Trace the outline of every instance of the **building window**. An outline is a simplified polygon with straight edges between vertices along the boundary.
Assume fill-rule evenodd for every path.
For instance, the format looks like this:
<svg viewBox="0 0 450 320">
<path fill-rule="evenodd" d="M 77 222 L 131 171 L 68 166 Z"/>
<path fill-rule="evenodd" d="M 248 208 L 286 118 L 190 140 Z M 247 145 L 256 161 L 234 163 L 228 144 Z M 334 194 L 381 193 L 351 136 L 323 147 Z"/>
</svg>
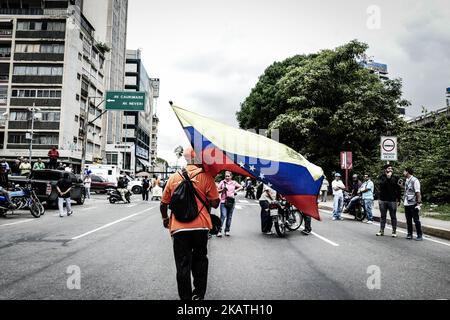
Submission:
<svg viewBox="0 0 450 320">
<path fill-rule="evenodd" d="M 39 75 L 40 76 L 62 76 L 63 72 L 63 67 L 61 66 L 15 66 L 14 69 L 14 75 L 18 75 L 35 76 Z"/>
<path fill-rule="evenodd" d="M 16 44 L 16 52 L 19 53 L 48 53 L 63 54 L 64 52 L 64 45 L 62 44 Z"/>
<path fill-rule="evenodd" d="M 62 94 L 61 90 L 49 89 L 13 89 L 12 92 L 12 97 L 17 98 L 49 98 L 60 99 Z"/>
<path fill-rule="evenodd" d="M 118 165 L 118 154 L 116 153 L 106 153 L 106 158 L 108 166 L 109 165 Z"/>
<path fill-rule="evenodd" d="M 76 101 L 79 101 L 80 99 L 80 95 L 78 94 L 76 94 Z"/>
<path fill-rule="evenodd" d="M 20 21 L 17 25 L 17 30 L 20 31 L 57 31 L 64 32 L 65 30 L 65 22 L 51 21 Z"/>
<path fill-rule="evenodd" d="M 78 122 L 79 120 L 79 116 L 77 115 L 75 115 L 75 122 Z"/>
</svg>

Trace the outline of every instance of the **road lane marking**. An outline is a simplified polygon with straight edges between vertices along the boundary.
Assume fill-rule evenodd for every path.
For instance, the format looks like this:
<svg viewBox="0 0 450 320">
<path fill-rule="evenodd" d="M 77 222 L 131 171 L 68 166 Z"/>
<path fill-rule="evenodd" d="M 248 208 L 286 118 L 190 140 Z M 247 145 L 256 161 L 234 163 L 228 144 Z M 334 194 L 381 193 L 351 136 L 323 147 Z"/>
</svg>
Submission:
<svg viewBox="0 0 450 320">
<path fill-rule="evenodd" d="M 249 201 L 247 200 L 239 200 L 240 203 L 249 203 Z"/>
<path fill-rule="evenodd" d="M 239 205 L 236 205 L 235 208 L 241 210 L 243 209 L 243 207 Z"/>
<path fill-rule="evenodd" d="M 26 223 L 35 221 L 37 220 L 31 219 L 26 219 L 28 220 L 23 220 L 12 223 L 4 224 L 0 225 L 0 227 L 10 226 Z"/>
<path fill-rule="evenodd" d="M 138 203 L 134 203 L 136 204 L 130 204 L 126 206 L 128 208 L 132 208 L 140 204 Z"/>
<path fill-rule="evenodd" d="M 337 247 L 340 245 L 336 243 L 318 234 L 314 232 L 311 232 L 311 234 L 315 236 L 325 242 L 335 247 Z"/>
<path fill-rule="evenodd" d="M 111 226 L 129 219 L 156 208 L 156 206 L 152 207 L 134 214 L 120 219 L 107 224 L 93 230 L 87 232 L 78 236 L 72 238 L 71 240 L 77 240 L 91 234 L 96 232 L 107 228 Z"/>
</svg>

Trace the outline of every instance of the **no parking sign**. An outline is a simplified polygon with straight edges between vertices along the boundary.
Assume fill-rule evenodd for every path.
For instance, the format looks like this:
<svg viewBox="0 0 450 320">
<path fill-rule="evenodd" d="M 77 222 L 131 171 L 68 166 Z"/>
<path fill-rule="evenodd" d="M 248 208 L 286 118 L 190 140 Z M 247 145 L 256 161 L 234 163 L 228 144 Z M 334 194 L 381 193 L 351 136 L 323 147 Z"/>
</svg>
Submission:
<svg viewBox="0 0 450 320">
<path fill-rule="evenodd" d="M 381 160 L 386 161 L 396 161 L 398 160 L 397 149 L 398 151 L 397 137 L 381 137 Z"/>
</svg>

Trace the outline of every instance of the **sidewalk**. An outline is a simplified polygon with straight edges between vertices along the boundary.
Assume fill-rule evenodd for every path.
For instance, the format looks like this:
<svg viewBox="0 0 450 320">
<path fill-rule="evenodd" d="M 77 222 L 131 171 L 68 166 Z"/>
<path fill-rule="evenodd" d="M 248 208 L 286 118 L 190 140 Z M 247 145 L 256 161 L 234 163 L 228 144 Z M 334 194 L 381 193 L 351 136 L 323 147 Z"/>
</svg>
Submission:
<svg viewBox="0 0 450 320">
<path fill-rule="evenodd" d="M 432 236 L 445 239 L 450 240 L 450 221 L 445 221 L 431 218 L 423 217 L 419 217 L 422 224 L 423 233 Z M 319 209 L 327 211 L 333 211 L 333 203 L 329 197 L 328 202 L 319 202 Z M 398 227 L 406 229 L 406 221 L 404 213 L 397 212 L 397 223 Z M 379 208 L 378 201 L 374 201 L 374 205 L 373 212 L 374 221 L 380 222 L 380 213 Z M 391 224 L 389 213 L 387 215 L 387 224 Z M 343 214 L 343 216 L 351 219 L 354 216 Z"/>
</svg>

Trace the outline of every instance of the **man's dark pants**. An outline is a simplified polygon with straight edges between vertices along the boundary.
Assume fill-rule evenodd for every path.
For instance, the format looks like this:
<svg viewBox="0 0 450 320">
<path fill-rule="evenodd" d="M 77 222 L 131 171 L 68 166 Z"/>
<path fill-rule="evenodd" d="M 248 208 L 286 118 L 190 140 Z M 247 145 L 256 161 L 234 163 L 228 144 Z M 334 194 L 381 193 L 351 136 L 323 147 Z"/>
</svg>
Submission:
<svg viewBox="0 0 450 320">
<path fill-rule="evenodd" d="M 387 215 L 387 211 L 389 211 L 391 222 L 393 232 L 396 232 L 397 224 L 397 219 L 396 215 L 397 209 L 397 204 L 396 202 L 386 201 L 381 201 L 380 199 L 379 204 L 379 208 L 381 216 L 380 223 L 380 230 L 384 231 L 386 223 Z"/>
<path fill-rule="evenodd" d="M 144 201 L 148 201 L 149 195 L 149 191 L 147 190 L 142 190 L 142 197 Z"/>
<path fill-rule="evenodd" d="M 260 201 L 259 203 L 261 207 L 261 229 L 263 233 L 266 233 L 271 231 L 272 227 L 272 217 L 270 216 L 269 203 L 268 201 Z"/>
<path fill-rule="evenodd" d="M 306 215 L 304 215 L 305 226 L 305 230 L 309 232 L 312 232 L 311 221 L 311 217 Z"/>
<path fill-rule="evenodd" d="M 207 250 L 208 234 L 208 230 L 197 230 L 193 231 L 183 231 L 173 234 L 173 245 L 177 274 L 178 292 L 181 300 L 192 300 L 192 296 L 195 295 L 202 299 L 204 298 L 207 286 L 208 266 Z M 191 277 L 191 271 L 193 278 L 194 289 L 192 292 Z"/>
<path fill-rule="evenodd" d="M 413 224 L 412 226 L 413 219 L 416 228 L 417 236 L 420 237 L 422 236 L 422 232 L 421 223 L 419 217 L 419 210 L 415 208 L 415 205 L 411 206 L 405 206 L 405 213 L 407 224 L 407 229 L 408 235 L 412 236 L 413 232 Z"/>
<path fill-rule="evenodd" d="M 51 169 L 57 169 L 57 159 L 52 159 L 52 157 L 49 161 L 49 163 L 48 168 Z"/>
</svg>

